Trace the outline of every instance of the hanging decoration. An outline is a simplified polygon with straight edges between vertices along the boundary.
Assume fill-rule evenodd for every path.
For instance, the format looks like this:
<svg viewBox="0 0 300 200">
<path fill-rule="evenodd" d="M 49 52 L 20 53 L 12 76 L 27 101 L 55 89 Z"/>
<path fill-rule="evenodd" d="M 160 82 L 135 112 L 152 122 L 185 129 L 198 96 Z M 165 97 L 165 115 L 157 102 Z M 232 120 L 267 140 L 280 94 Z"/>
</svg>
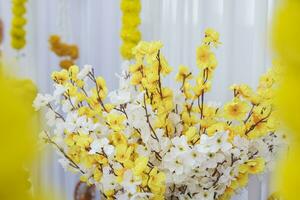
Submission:
<svg viewBox="0 0 300 200">
<path fill-rule="evenodd" d="M 26 4 L 27 0 L 12 0 L 12 12 L 13 14 L 11 28 L 10 35 L 11 33 L 11 45 L 14 49 L 19 50 L 20 50 L 25 47 L 26 43 L 26 32 L 25 28 L 24 28 L 27 22 L 26 17 L 25 19 L 26 9 Z"/>
<path fill-rule="evenodd" d="M 66 69 L 75 64 L 75 61 L 78 59 L 79 55 L 79 49 L 77 45 L 75 44 L 68 44 L 61 41 L 61 37 L 58 35 L 51 35 L 49 39 L 50 48 L 52 52 L 54 52 L 57 56 L 62 58 L 62 59 L 59 64 L 61 68 Z"/>
<path fill-rule="evenodd" d="M 51 51 L 61 58 L 60 62 L 59 64 L 61 68 L 65 69 L 69 69 L 69 67 L 75 64 L 76 64 L 76 61 L 79 57 L 79 47 L 75 44 L 70 44 L 64 41 L 71 39 L 72 32 L 70 31 L 71 27 L 70 10 L 70 3 L 66 0 L 60 0 L 58 4 L 58 11 L 59 15 L 57 23 L 57 27 L 59 27 L 59 33 L 57 34 L 50 35 L 49 39 L 50 49 Z"/>
<path fill-rule="evenodd" d="M 123 58 L 129 60 L 133 58 L 133 56 L 132 49 L 138 44 L 141 39 L 141 33 L 138 28 L 141 22 L 140 16 L 139 16 L 141 9 L 141 4 L 140 0 L 122 0 L 121 3 L 121 9 L 123 14 L 122 19 L 122 24 L 121 31 L 120 35 L 123 42 L 120 51 Z"/>
</svg>

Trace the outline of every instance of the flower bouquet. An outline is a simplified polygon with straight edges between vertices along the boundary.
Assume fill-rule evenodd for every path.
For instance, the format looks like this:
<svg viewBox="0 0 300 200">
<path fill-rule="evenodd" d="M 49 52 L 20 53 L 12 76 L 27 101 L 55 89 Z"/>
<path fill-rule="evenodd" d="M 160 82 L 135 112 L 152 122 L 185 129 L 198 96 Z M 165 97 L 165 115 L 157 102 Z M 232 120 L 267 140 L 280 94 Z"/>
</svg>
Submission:
<svg viewBox="0 0 300 200">
<path fill-rule="evenodd" d="M 277 76 L 276 70 L 272 69 L 261 77 L 257 89 L 253 90 L 247 85 L 232 85 L 233 98 L 223 106 L 205 102 L 205 95 L 210 89 L 212 79 L 217 63 L 213 49 L 219 45 L 219 34 L 211 29 L 207 29 L 203 40 L 197 51 L 197 65 L 200 73 L 194 75 L 187 67 L 181 65 L 176 76 L 177 90 L 163 85 L 163 78 L 172 71 L 161 51 L 162 44 L 158 42 L 141 42 L 133 49 L 134 61 L 125 64 L 119 77 L 120 81 L 120 89 L 108 93 L 104 78 L 96 76 L 91 66 L 86 66 L 81 70 L 76 66 L 52 74 L 55 89 L 53 94 L 38 95 L 34 103 L 36 109 L 45 108 L 47 123 L 50 129 L 42 131 L 44 141 L 53 145 L 62 157 L 59 161 L 63 167 L 81 175 L 81 180 L 98 188 L 105 199 L 199 199 L 203 200 L 228 199 L 240 188 L 246 186 L 249 175 L 260 174 L 269 166 L 280 146 L 284 143 L 285 135 L 277 131 L 278 123 L 275 116 L 275 109 L 272 102 Z"/>
</svg>

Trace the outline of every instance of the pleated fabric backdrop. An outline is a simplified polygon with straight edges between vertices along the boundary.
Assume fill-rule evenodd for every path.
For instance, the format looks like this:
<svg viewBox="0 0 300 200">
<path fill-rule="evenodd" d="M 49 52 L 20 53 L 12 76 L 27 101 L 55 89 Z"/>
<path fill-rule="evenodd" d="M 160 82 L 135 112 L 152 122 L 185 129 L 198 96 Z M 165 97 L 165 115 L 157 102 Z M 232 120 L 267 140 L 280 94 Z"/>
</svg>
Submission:
<svg viewBox="0 0 300 200">
<path fill-rule="evenodd" d="M 163 52 L 176 71 L 179 64 L 185 64 L 196 70 L 195 49 L 199 44 L 205 28 L 210 27 L 214 28 L 220 32 L 222 44 L 216 51 L 219 62 L 209 100 L 221 103 L 229 99 L 231 95 L 228 91 L 228 87 L 234 83 L 247 83 L 254 87 L 260 75 L 270 66 L 269 33 L 269 27 L 276 2 L 276 0 L 148 0 L 142 0 L 142 21 L 141 28 L 144 40 L 161 40 L 164 44 Z M 3 48 L 6 58 L 19 66 L 16 71 L 23 76 L 33 79 L 42 93 L 51 91 L 50 73 L 58 68 L 58 58 L 49 51 L 48 38 L 50 34 L 58 34 L 62 36 L 64 41 L 78 44 L 80 48 L 80 54 L 79 65 L 90 64 L 96 68 L 96 73 L 103 76 L 107 81 L 109 89 L 113 89 L 118 86 L 115 75 L 120 68 L 122 60 L 119 54 L 119 47 L 120 43 L 119 34 L 121 14 L 119 8 L 119 0 L 29 0 L 27 16 L 28 20 L 27 31 L 28 46 L 21 52 L 15 52 L 10 48 L 9 31 L 11 15 L 10 0 L 0 0 L 0 15 L 5 23 L 5 40 Z M 53 154 L 52 149 L 46 149 L 46 155 L 42 156 L 35 171 L 36 176 L 33 180 L 35 187 L 43 187 L 46 192 L 53 188 L 57 193 L 63 194 L 66 199 L 72 199 L 75 184 L 78 180 L 77 176 L 65 172 L 57 163 L 57 156 Z M 259 178 L 255 177 L 251 178 L 249 187 L 236 196 L 235 200 L 265 200 L 269 192 L 267 174 Z M 171 77 L 166 83 L 171 84 Z"/>
</svg>

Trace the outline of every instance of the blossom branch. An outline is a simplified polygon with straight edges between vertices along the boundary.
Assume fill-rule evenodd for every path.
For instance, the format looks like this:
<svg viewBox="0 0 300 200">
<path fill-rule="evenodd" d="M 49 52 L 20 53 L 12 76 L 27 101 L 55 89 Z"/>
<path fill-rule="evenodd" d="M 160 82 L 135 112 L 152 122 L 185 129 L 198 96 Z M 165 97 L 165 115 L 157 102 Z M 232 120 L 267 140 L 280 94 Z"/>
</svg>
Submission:
<svg viewBox="0 0 300 200">
<path fill-rule="evenodd" d="M 50 103 L 49 104 L 48 102 L 47 107 L 53 111 L 55 113 L 56 117 L 62 119 L 65 123 L 65 120 L 63 116 L 59 113 L 54 110 Z"/>
<path fill-rule="evenodd" d="M 48 137 L 44 139 L 47 141 L 45 142 L 47 142 L 55 146 L 63 155 L 70 163 L 69 163 L 71 167 L 72 167 L 78 170 L 83 174 L 85 174 L 85 173 L 75 162 L 71 157 L 67 155 L 63 149 L 63 148 L 60 147 L 57 143 L 53 141 L 49 135 L 48 135 L 46 131 L 45 134 Z"/>
<path fill-rule="evenodd" d="M 161 61 L 160 55 L 160 51 L 159 49 L 156 57 L 158 61 L 158 79 L 159 77 L 158 81 L 159 89 L 159 93 L 162 100 L 163 97 L 162 91 L 161 80 L 161 68 L 162 70 Z"/>
<path fill-rule="evenodd" d="M 143 107 L 145 111 L 146 115 L 146 120 L 151 132 L 152 132 L 154 136 L 152 136 L 154 140 L 155 138 L 159 143 L 159 140 L 152 126 L 150 121 L 148 112 L 146 102 L 146 98 L 144 93 L 144 105 Z"/>
</svg>

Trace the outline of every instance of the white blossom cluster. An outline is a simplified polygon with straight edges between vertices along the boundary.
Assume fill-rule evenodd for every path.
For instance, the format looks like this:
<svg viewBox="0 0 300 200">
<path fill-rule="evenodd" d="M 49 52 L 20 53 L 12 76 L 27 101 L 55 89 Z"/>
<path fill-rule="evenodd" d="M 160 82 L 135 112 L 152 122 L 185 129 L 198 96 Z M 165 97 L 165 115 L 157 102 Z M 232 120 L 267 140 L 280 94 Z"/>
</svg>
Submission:
<svg viewBox="0 0 300 200">
<path fill-rule="evenodd" d="M 126 64 L 120 77 L 120 89 L 109 93 L 110 103 L 116 107 L 108 113 L 123 114 L 127 117 L 121 124 L 125 126 L 122 132 L 129 144 L 135 144 L 134 152 L 139 157 L 144 157 L 148 158 L 147 166 L 151 169 L 155 166 L 161 172 L 165 173 L 165 199 L 172 199 L 176 197 L 180 199 L 190 199 L 211 200 L 220 198 L 240 173 L 240 167 L 252 159 L 263 158 L 265 165 L 269 167 L 279 149 L 284 143 L 283 136 L 279 133 L 275 134 L 271 132 L 262 137 L 251 139 L 244 137 L 236 136 L 230 141 L 227 131 L 222 131 L 210 136 L 206 134 L 201 135 L 199 142 L 192 144 L 188 141 L 186 136 L 182 134 L 182 127 L 179 114 L 183 100 L 174 96 L 174 102 L 178 105 L 177 110 L 169 114 L 169 119 L 176 129 L 172 137 L 168 137 L 162 129 L 148 126 L 155 123 L 156 114 L 149 105 L 144 104 L 144 93 L 138 91 L 130 83 Z M 115 160 L 117 155 L 116 146 L 111 142 L 112 128 L 103 120 L 96 120 L 88 116 L 79 114 L 80 104 L 76 96 L 68 98 L 66 92 L 70 89 L 68 85 L 54 84 L 54 94 L 38 95 L 34 103 L 36 109 L 46 108 L 45 115 L 49 130 L 44 131 L 44 138 L 57 147 L 62 158 L 60 162 L 65 168 L 79 173 L 86 178 L 88 183 L 94 184 L 104 193 L 111 190 L 115 191 L 113 198 L 122 200 L 129 199 L 146 199 L 151 198 L 151 191 L 142 191 L 143 178 L 137 177 L 133 169 L 129 167 L 123 174 L 122 178 L 118 181 L 119 176 L 118 171 L 127 167 Z M 100 163 L 92 163 L 80 156 L 76 159 L 71 159 L 76 153 L 77 148 L 72 148 L 77 145 L 83 147 L 80 151 L 86 151 L 86 155 L 104 155 L 109 163 L 103 167 L 98 179 L 95 171 Z M 84 88 L 88 88 L 89 76 L 92 72 L 92 66 L 85 66 L 77 75 L 78 79 L 84 80 L 85 84 Z M 91 96 L 90 91 L 86 89 L 87 96 Z M 156 132 L 156 137 L 153 137 L 152 131 Z M 197 133 L 199 127 L 193 127 Z M 140 137 L 136 137 L 136 132 L 140 133 Z M 108 114 L 103 112 L 104 117 Z M 66 133 L 77 133 L 71 135 Z"/>
</svg>

